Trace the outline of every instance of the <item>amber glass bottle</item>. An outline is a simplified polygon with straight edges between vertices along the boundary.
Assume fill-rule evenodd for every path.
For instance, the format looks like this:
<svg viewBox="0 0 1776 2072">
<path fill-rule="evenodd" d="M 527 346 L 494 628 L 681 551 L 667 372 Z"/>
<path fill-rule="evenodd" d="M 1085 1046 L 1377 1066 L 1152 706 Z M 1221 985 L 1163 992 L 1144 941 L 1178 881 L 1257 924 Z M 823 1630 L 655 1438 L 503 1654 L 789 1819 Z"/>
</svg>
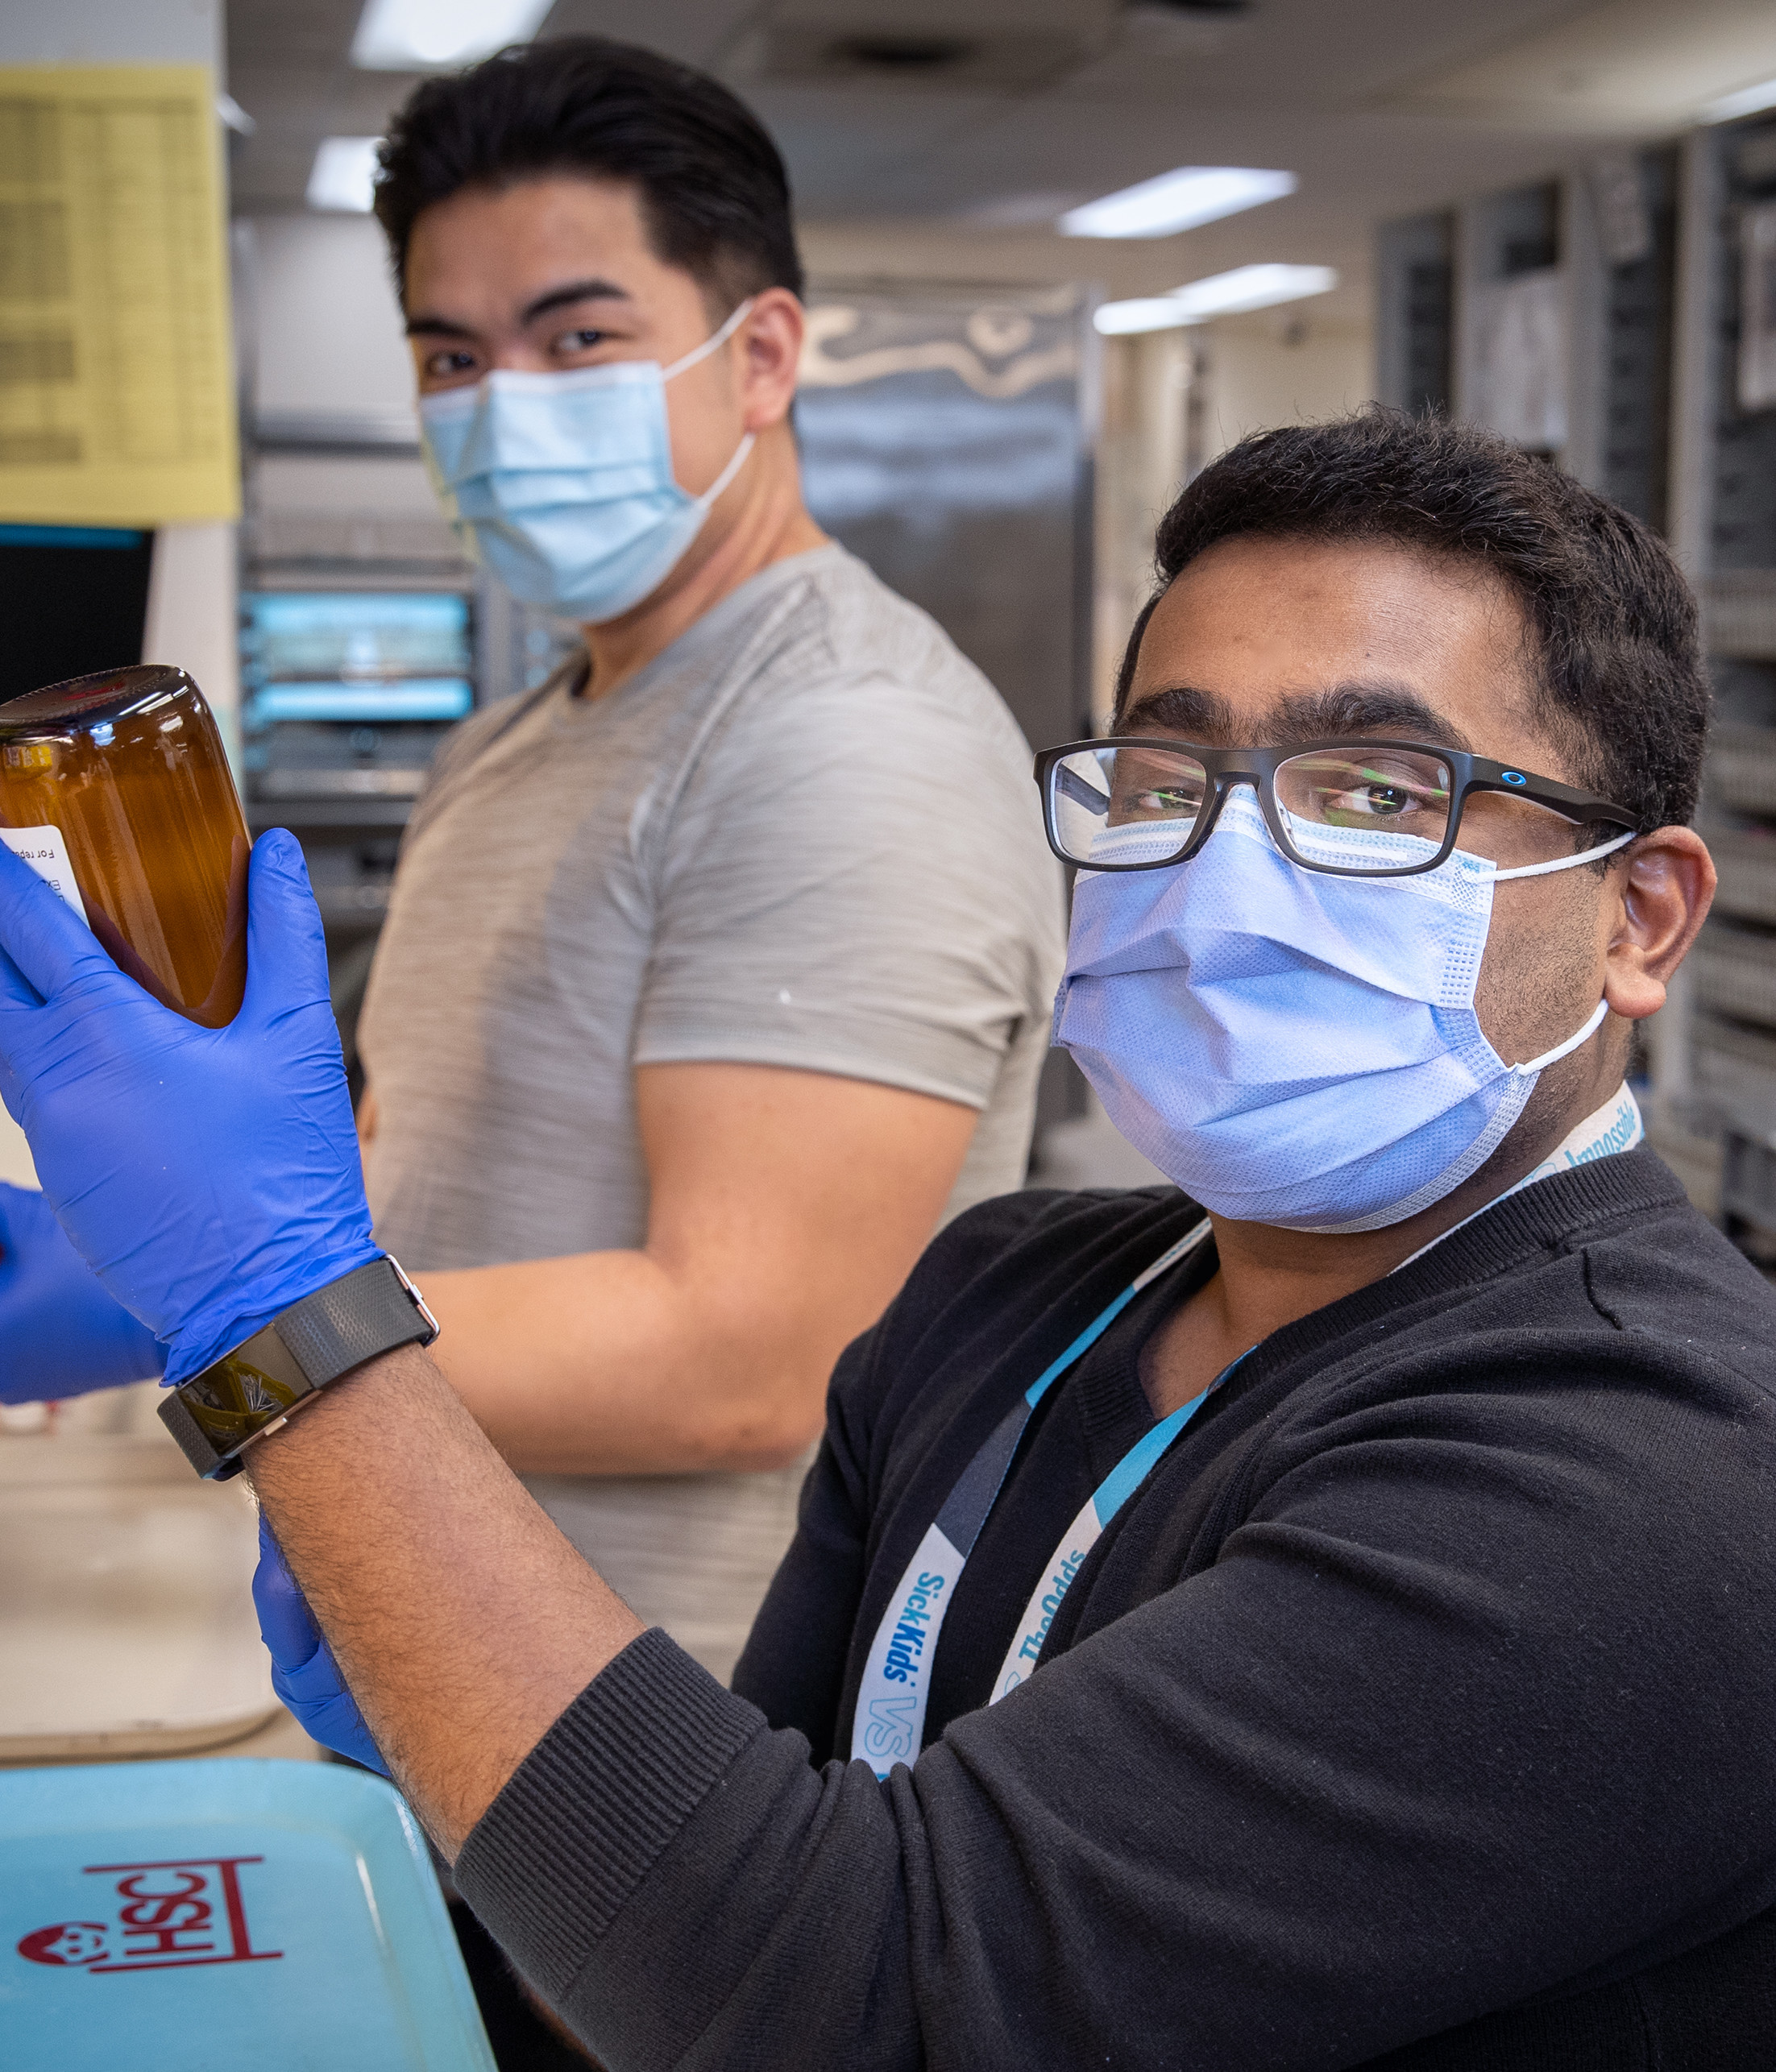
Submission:
<svg viewBox="0 0 1776 2072">
<path fill-rule="evenodd" d="M 143 665 L 79 678 L 0 702 L 0 839 L 64 890 L 70 875 L 86 920 L 115 961 L 164 1004 L 207 1027 L 223 1026 L 239 1010 L 245 984 L 247 831 L 216 723 L 197 685 L 178 669 Z"/>
</svg>

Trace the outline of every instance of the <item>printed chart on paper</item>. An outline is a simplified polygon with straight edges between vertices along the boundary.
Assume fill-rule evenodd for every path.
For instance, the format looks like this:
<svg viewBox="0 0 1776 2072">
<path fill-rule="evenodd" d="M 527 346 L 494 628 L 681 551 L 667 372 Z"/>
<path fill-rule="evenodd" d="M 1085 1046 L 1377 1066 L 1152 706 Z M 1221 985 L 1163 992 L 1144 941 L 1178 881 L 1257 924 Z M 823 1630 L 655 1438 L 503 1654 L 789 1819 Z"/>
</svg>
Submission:
<svg viewBox="0 0 1776 2072">
<path fill-rule="evenodd" d="M 0 67 L 0 522 L 143 526 L 233 517 L 238 508 L 236 441 L 218 125 L 212 76 L 203 67 Z"/>
</svg>

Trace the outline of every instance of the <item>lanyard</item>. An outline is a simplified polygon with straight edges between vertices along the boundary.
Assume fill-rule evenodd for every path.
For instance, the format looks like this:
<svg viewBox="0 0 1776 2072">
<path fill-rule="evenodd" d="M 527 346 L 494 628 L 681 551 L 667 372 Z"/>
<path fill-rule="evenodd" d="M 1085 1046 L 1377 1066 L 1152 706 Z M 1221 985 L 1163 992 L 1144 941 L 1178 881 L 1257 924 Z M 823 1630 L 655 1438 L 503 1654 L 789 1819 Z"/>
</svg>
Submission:
<svg viewBox="0 0 1776 2072">
<path fill-rule="evenodd" d="M 1603 1158 L 1633 1150 L 1644 1140 L 1644 1124 L 1636 1099 L 1625 1081 L 1609 1100 L 1574 1127 L 1559 1145 L 1529 1172 L 1483 1207 L 1442 1233 L 1389 1271 L 1396 1274 L 1495 1206 L 1545 1179 Z"/>
<path fill-rule="evenodd" d="M 1201 1245 L 1212 1227 L 1205 1217 L 1134 1280 L 1040 1374 L 986 1440 L 955 1485 L 907 1565 L 878 1628 L 865 1664 L 855 1709 L 851 1757 L 868 1762 L 884 1780 L 896 1762 L 911 1763 L 923 1743 L 931 1669 L 944 1621 L 964 1567 L 1000 1491 L 1025 1428 L 1048 1390 L 1091 1348 L 1139 1294 Z M 988 1702 L 997 1702 L 1029 1673 L 1060 1602 L 1095 1540 L 1216 1387 L 1232 1372 L 1234 1361 L 1204 1391 L 1147 1432 L 1110 1473 L 1069 1527 L 1031 1599 Z"/>
</svg>

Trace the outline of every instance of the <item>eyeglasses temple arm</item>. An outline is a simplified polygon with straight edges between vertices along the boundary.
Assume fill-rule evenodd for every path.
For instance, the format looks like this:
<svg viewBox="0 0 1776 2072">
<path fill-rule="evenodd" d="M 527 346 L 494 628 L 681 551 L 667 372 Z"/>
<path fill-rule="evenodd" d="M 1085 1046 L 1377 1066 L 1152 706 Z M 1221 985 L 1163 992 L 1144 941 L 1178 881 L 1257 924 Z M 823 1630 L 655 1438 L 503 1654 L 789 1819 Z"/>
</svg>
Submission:
<svg viewBox="0 0 1776 2072">
<path fill-rule="evenodd" d="M 1110 794 L 1094 789 L 1062 763 L 1056 765 L 1054 773 L 1055 789 L 1099 818 L 1108 816 L 1110 803 Z"/>
<path fill-rule="evenodd" d="M 1558 781 L 1479 757 L 1472 757 L 1467 789 L 1480 789 L 1509 795 L 1529 798 L 1575 821 L 1604 819 L 1635 832 L 1639 832 L 1639 817 L 1618 804 L 1595 794 L 1563 785 Z M 1511 781 L 1507 781 L 1506 770 L 1511 771 Z"/>
</svg>

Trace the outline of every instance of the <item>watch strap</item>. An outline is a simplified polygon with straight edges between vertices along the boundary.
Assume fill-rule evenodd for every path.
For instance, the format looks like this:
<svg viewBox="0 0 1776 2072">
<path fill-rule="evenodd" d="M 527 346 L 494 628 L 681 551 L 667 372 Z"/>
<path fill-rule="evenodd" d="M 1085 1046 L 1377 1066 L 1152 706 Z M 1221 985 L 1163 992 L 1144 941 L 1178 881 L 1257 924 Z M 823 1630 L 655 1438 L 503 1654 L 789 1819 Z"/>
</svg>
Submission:
<svg viewBox="0 0 1776 2072">
<path fill-rule="evenodd" d="M 385 1254 L 301 1299 L 239 1346 L 170 1392 L 158 1414 L 196 1470 L 206 1479 L 226 1479 L 241 1469 L 240 1450 L 284 1420 L 322 1389 L 371 1358 L 409 1343 L 429 1344 L 438 1336 L 437 1323 L 396 1261 Z"/>
</svg>

